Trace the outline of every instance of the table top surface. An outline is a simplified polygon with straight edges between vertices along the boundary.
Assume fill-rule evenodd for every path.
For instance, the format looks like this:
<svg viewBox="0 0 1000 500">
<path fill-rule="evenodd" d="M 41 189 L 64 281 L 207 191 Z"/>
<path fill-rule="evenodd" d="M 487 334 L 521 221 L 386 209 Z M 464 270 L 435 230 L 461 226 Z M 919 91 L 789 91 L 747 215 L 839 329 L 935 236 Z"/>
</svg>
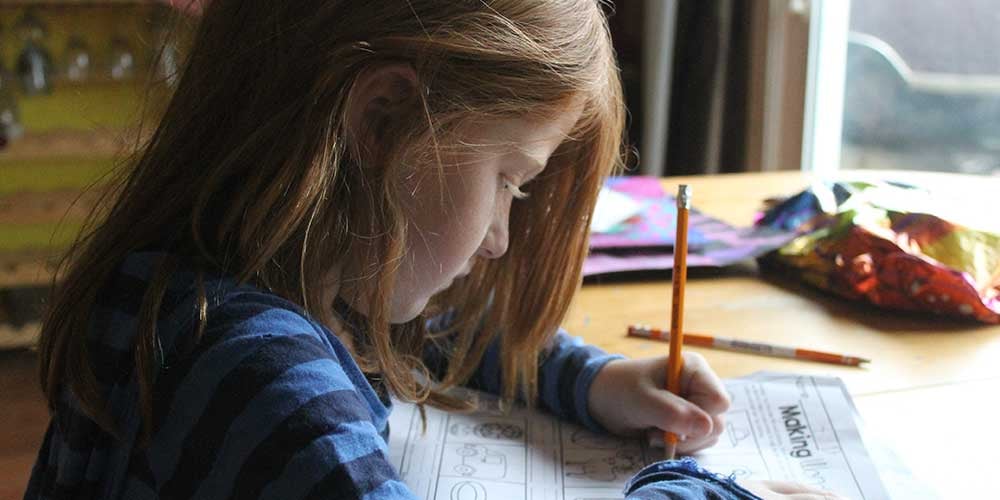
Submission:
<svg viewBox="0 0 1000 500">
<path fill-rule="evenodd" d="M 928 316 L 886 311 L 838 298 L 790 280 L 763 276 L 752 264 L 709 272 L 690 272 L 686 294 L 685 330 L 813 348 L 871 358 L 873 363 L 863 369 L 690 347 L 704 355 L 722 377 L 734 377 L 765 370 L 840 376 L 853 395 L 867 430 L 892 447 L 919 481 L 946 498 L 984 498 L 991 474 L 1000 468 L 1000 434 L 992 430 L 1000 415 L 1000 325 L 984 325 Z M 625 337 L 626 326 L 637 323 L 668 327 L 672 284 L 666 279 L 585 285 L 577 296 L 564 323 L 569 331 L 604 349 L 637 357 L 666 355 L 665 343 Z M 21 495 L 48 417 L 37 393 L 33 359 L 20 355 L 0 355 L 0 400 L 13 409 L 6 426 L 0 426 L 0 465 L 0 497 Z M 749 225 L 764 198 L 794 194 L 809 184 L 811 177 L 799 172 L 782 172 L 670 178 L 663 181 L 670 193 L 681 183 L 692 185 L 694 208 L 735 225 Z M 943 174 L 895 173 L 864 174 L 905 180 L 924 179 L 938 186 L 950 186 L 989 201 L 1000 189 L 1000 179 Z"/>
<path fill-rule="evenodd" d="M 685 331 L 763 341 L 871 358 L 869 366 L 858 368 L 690 347 L 706 357 L 721 377 L 735 377 L 763 370 L 840 376 L 846 383 L 869 429 L 885 438 L 919 479 L 945 498 L 973 498 L 986 481 L 977 484 L 967 467 L 986 473 L 1000 467 L 1000 439 L 986 423 L 1000 421 L 1000 407 L 994 401 L 1000 390 L 1000 325 L 987 325 L 927 315 L 889 311 L 842 299 L 791 280 L 761 275 L 753 264 L 708 272 L 690 272 L 685 295 Z M 667 344 L 624 336 L 628 324 L 644 324 L 669 328 L 671 289 L 670 279 L 586 284 L 576 298 L 564 325 L 569 331 L 609 351 L 638 357 L 666 355 Z M 669 193 L 682 183 L 692 185 L 694 208 L 738 226 L 750 225 L 764 198 L 794 194 L 810 184 L 812 179 L 799 171 L 668 178 L 663 181 Z M 1000 191 L 1000 179 L 947 174 L 869 172 L 856 175 L 918 181 L 984 196 Z M 939 458 L 946 449 L 955 460 L 942 464 Z M 930 447 L 925 436 L 942 436 Z M 948 485 L 960 478 L 961 486 Z"/>
</svg>

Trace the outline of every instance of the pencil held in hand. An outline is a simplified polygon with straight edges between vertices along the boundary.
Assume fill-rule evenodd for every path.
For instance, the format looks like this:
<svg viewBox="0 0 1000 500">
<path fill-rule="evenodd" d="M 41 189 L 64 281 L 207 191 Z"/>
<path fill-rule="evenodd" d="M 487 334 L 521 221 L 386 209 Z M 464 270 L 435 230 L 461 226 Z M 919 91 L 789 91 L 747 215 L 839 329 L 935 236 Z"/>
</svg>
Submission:
<svg viewBox="0 0 1000 500">
<path fill-rule="evenodd" d="M 684 290 L 686 283 L 686 269 L 688 218 L 691 192 L 689 185 L 679 185 L 677 199 L 677 217 L 673 269 L 673 289 L 671 315 L 671 331 L 682 333 L 671 336 L 667 372 L 667 390 L 676 395 L 681 395 L 681 388 L 680 384 L 683 365 L 682 351 L 683 335 L 683 322 Z M 664 439 L 667 460 L 675 458 L 678 437 L 673 432 L 665 432 Z"/>
</svg>

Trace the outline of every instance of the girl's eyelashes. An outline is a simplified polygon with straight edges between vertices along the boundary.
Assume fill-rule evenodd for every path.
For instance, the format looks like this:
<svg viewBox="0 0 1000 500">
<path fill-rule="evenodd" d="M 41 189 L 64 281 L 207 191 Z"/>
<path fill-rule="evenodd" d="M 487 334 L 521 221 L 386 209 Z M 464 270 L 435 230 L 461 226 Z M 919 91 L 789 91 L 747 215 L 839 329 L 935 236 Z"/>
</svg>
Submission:
<svg viewBox="0 0 1000 500">
<path fill-rule="evenodd" d="M 503 178 L 503 182 L 504 188 L 508 190 L 512 194 L 513 198 L 519 200 L 524 199 L 528 197 L 530 193 L 522 191 L 517 185 L 505 178 Z"/>
</svg>

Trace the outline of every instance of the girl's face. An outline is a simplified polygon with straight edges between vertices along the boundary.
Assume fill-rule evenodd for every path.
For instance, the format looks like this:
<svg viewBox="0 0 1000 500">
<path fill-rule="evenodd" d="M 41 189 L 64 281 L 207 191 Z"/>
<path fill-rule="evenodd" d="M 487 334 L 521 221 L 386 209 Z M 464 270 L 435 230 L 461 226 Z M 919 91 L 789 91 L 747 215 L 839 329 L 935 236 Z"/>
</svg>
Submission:
<svg viewBox="0 0 1000 500">
<path fill-rule="evenodd" d="M 437 166 L 422 166 L 409 175 L 405 187 L 408 197 L 405 209 L 409 220 L 406 256 L 401 264 L 390 306 L 390 319 L 393 323 L 409 321 L 421 313 L 433 295 L 449 287 L 454 280 L 469 273 L 476 258 L 500 258 L 508 248 L 508 222 L 511 204 L 519 202 L 520 188 L 530 196 L 531 189 L 529 182 L 542 172 L 554 151 L 564 141 L 581 114 L 581 106 L 574 106 L 545 120 L 511 119 L 466 127 L 458 134 L 458 144 L 442 147 L 443 174 L 439 176 Z"/>
</svg>

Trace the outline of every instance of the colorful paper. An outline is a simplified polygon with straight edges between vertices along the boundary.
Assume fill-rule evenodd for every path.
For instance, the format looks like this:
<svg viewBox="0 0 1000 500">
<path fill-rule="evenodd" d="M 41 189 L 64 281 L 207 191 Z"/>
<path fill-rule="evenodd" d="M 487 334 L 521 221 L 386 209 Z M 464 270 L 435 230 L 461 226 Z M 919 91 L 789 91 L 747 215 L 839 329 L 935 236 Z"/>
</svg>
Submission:
<svg viewBox="0 0 1000 500">
<path fill-rule="evenodd" d="M 675 243 L 677 211 L 675 198 L 665 195 L 659 179 L 654 177 L 615 177 L 608 179 L 604 188 L 626 196 L 640 207 L 636 215 L 612 231 L 592 233 L 590 247 L 595 249 L 614 248 L 671 247 Z M 688 234 L 688 247 L 696 247 L 705 243 L 705 238 L 698 228 L 692 226 Z M 609 218 L 603 214 L 596 214 L 595 219 L 603 220 Z M 603 208 L 614 209 L 614 205 L 608 205 Z"/>
<path fill-rule="evenodd" d="M 614 177 L 607 181 L 606 188 L 627 195 L 645 206 L 642 219 L 632 219 L 625 223 L 633 226 L 611 233 L 591 234 L 591 252 L 584 264 L 583 275 L 590 276 L 625 272 L 669 270 L 673 265 L 673 246 L 676 233 L 676 199 L 664 192 L 660 179 L 652 177 Z M 795 231 L 765 227 L 738 228 L 693 209 L 689 213 L 689 241 L 687 262 L 689 267 L 720 267 L 758 257 L 783 245 L 796 236 Z M 694 193 L 696 206 L 698 193 Z"/>
</svg>

